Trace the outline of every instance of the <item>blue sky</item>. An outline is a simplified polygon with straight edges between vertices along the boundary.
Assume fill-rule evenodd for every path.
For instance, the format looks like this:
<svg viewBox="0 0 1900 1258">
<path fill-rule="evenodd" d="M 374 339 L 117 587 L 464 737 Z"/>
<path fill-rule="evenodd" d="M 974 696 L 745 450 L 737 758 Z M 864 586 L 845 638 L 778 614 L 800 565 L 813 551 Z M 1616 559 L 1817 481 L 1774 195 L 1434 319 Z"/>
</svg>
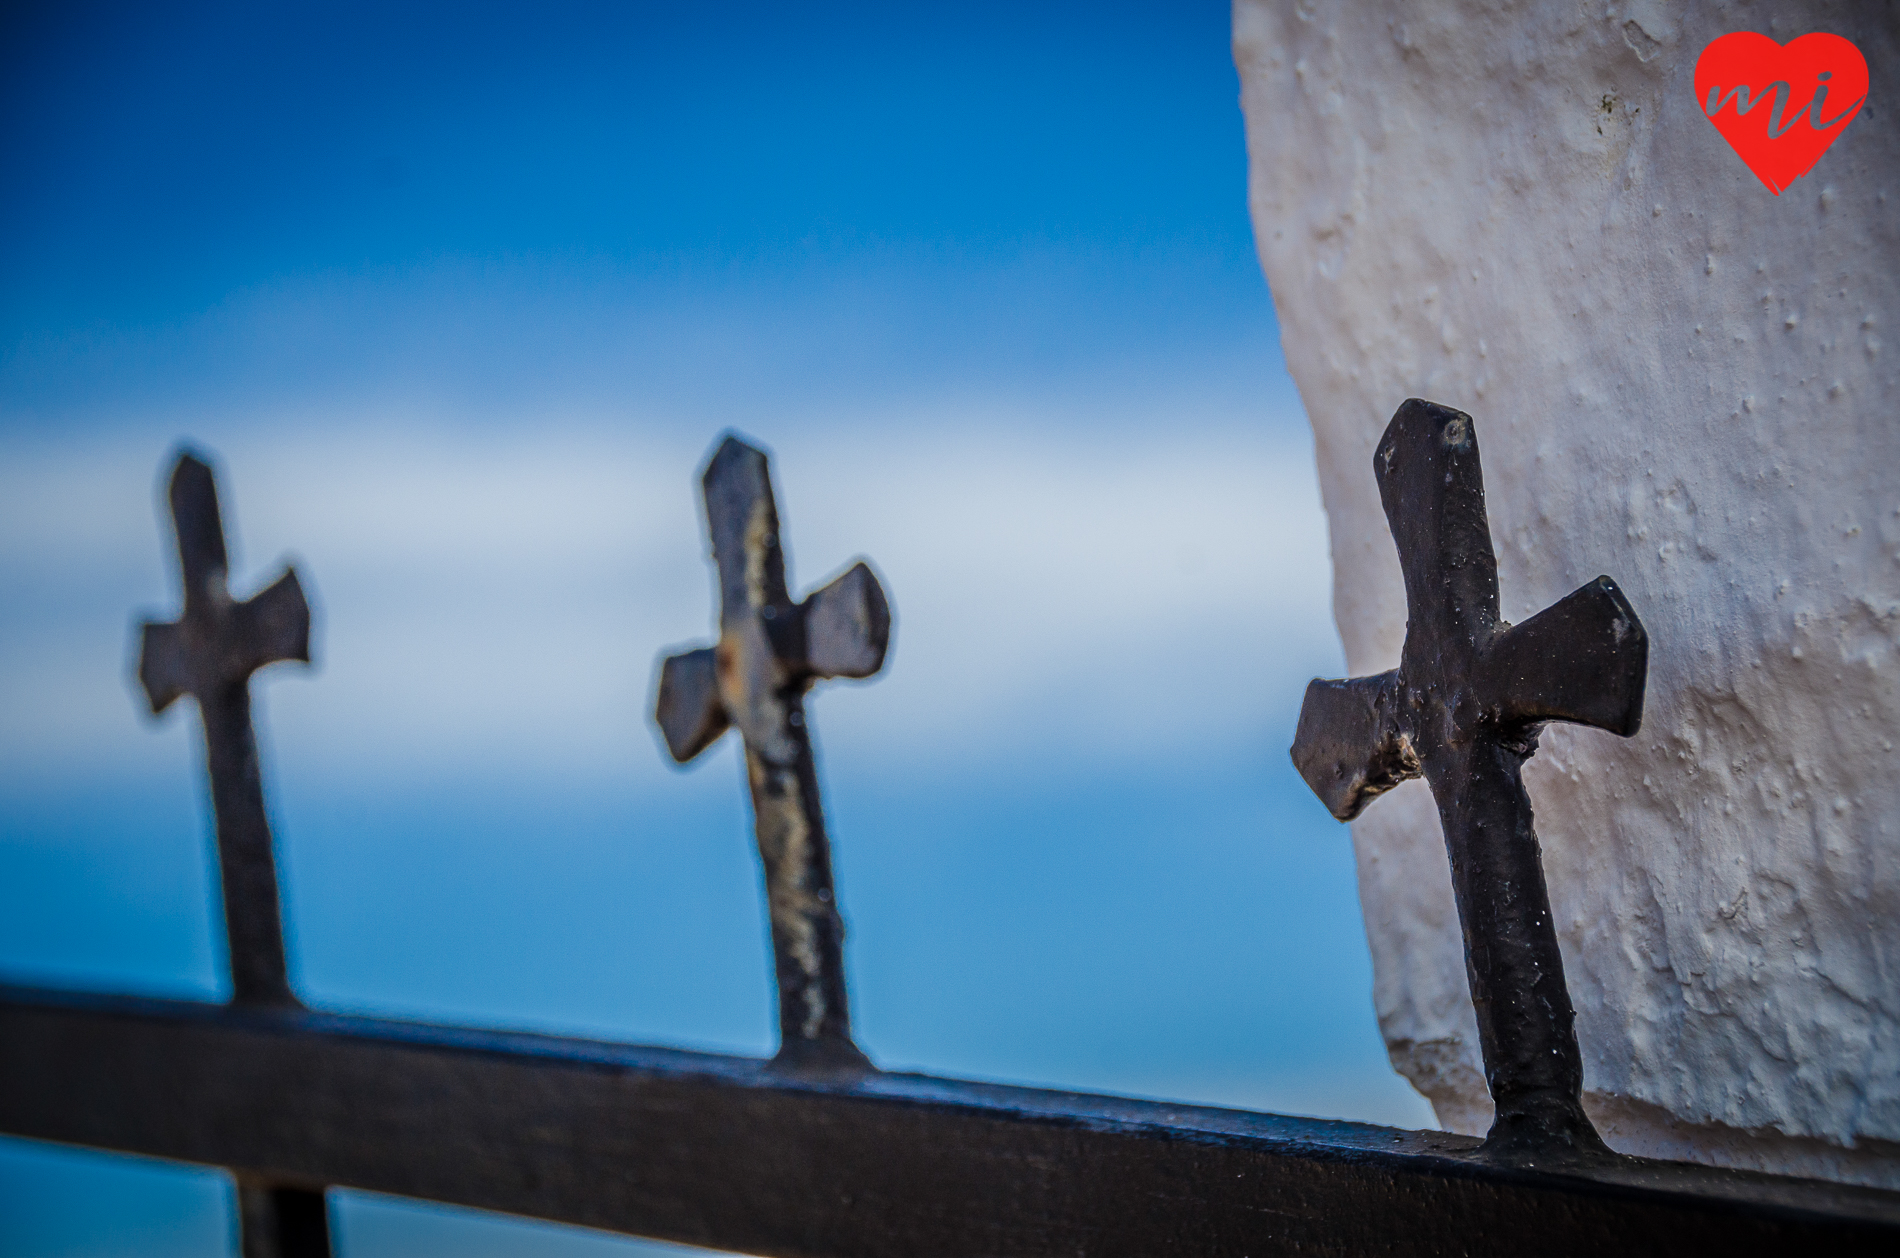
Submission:
<svg viewBox="0 0 1900 1258">
<path fill-rule="evenodd" d="M 861 1042 L 888 1066 L 1422 1125 L 1430 1112 L 1384 1064 L 1346 836 L 1300 786 L 1284 756 L 1305 679 L 1340 668 L 1310 443 L 1253 251 L 1225 5 L 1021 6 L 64 6 L 3 19 L 0 92 L 0 660 L 0 976 L 216 999 L 223 985 L 193 711 L 143 721 L 127 682 L 130 623 L 177 605 L 157 487 L 181 439 L 217 453 L 241 594 L 295 560 L 317 607 L 316 668 L 271 670 L 255 685 L 298 984 L 323 1006 L 766 1053 L 773 1032 L 756 859 L 732 747 L 683 773 L 665 765 L 645 716 L 657 654 L 710 632 L 710 579 L 694 490 L 701 460 L 729 426 L 770 446 L 800 589 L 868 554 L 895 602 L 897 639 L 885 676 L 814 699 Z M 221 1252 L 231 1241 L 218 1176 L 0 1140 L 0 1250 L 47 1255 Z M 344 1253 L 633 1253 L 628 1243 L 336 1194 Z"/>
<path fill-rule="evenodd" d="M 640 395 L 709 408 L 796 395 L 814 406 L 852 396 L 1013 384 L 1129 386 L 1161 369 L 1271 362 L 1271 326 L 1244 213 L 1244 166 L 1223 6 L 725 6 L 693 16 L 662 6 L 409 6 L 200 6 L 184 18 L 136 6 L 64 6 L 19 24 L 7 45 L 4 324 L 9 422 L 114 416 L 159 392 L 202 404 L 419 392 L 454 403 L 621 398 L 640 374 Z"/>
</svg>

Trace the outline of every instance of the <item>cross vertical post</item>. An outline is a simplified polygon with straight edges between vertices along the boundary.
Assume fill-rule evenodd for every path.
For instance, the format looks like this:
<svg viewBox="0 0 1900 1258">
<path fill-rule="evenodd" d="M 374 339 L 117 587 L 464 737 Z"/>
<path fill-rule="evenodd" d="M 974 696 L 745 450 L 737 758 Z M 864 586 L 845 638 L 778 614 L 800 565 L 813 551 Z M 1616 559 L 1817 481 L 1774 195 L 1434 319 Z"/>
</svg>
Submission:
<svg viewBox="0 0 1900 1258">
<path fill-rule="evenodd" d="M 654 714 L 671 756 L 683 765 L 709 747 L 728 727 L 737 727 L 743 742 L 759 852 L 764 866 L 780 1017 L 779 1065 L 808 1069 L 870 1069 L 870 1064 L 852 1041 L 843 964 L 843 930 L 803 696 L 816 680 L 837 677 L 866 678 L 881 670 L 888 645 L 891 611 L 878 579 L 862 561 L 799 604 L 790 599 L 767 454 L 729 435 L 716 450 L 701 479 L 720 592 L 718 644 L 671 656 L 662 662 Z"/>
<path fill-rule="evenodd" d="M 309 662 L 310 610 L 294 567 L 249 601 L 234 601 L 228 589 L 228 557 L 213 468 L 187 450 L 178 459 L 167 489 L 183 584 L 183 612 L 176 622 L 142 624 L 138 675 L 154 716 L 188 693 L 197 700 L 205 739 L 234 1005 L 291 1008 L 300 1005 L 288 983 L 277 873 L 252 720 L 249 680 L 255 670 L 279 661 Z M 274 1184 L 241 1174 L 236 1185 L 243 1258 L 322 1258 L 330 1252 L 324 1190 Z"/>
<path fill-rule="evenodd" d="M 1373 467 L 1404 575 L 1409 621 L 1398 670 L 1348 681 L 1314 680 L 1306 692 L 1292 754 L 1300 773 L 1337 818 L 1350 821 L 1378 794 L 1422 775 L 1433 792 L 1447 846 L 1483 1060 L 1497 1115 L 1484 1149 L 1504 1161 L 1581 1160 L 1611 1156 L 1581 1106 L 1582 1063 L 1529 800 L 1520 776 L 1545 722 L 1566 720 L 1630 737 L 1640 726 L 1647 666 L 1647 633 L 1615 581 L 1600 576 L 1519 626 L 1502 621 L 1474 421 L 1462 412 L 1413 398 L 1399 408 L 1377 448 Z"/>
</svg>

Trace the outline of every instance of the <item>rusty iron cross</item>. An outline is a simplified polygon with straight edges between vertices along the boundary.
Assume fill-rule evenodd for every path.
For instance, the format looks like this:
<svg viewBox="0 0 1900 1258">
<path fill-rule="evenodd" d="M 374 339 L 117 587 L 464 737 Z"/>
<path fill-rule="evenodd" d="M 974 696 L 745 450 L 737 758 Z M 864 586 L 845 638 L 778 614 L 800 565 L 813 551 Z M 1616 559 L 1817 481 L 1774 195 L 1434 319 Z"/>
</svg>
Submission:
<svg viewBox="0 0 1900 1258">
<path fill-rule="evenodd" d="M 255 670 L 278 661 L 309 662 L 310 612 L 295 570 L 289 569 L 273 584 L 246 602 L 235 602 L 229 593 L 227 551 L 212 468 L 192 452 L 180 455 L 170 481 L 169 498 L 183 581 L 183 613 L 175 623 L 143 623 L 139 676 L 154 714 L 161 713 L 183 694 L 197 699 L 204 731 L 220 866 L 234 1004 L 296 1005 L 288 984 L 272 838 L 265 806 L 251 713 L 249 678 Z"/>
<path fill-rule="evenodd" d="M 779 1064 L 800 1068 L 864 1069 L 870 1066 L 851 1039 L 842 952 L 844 929 L 835 894 L 829 849 L 804 704 L 805 691 L 819 678 L 867 678 L 881 670 L 889 640 L 890 610 L 883 589 L 863 561 L 800 603 L 791 602 L 767 455 L 728 435 L 702 475 L 703 493 L 720 589 L 718 644 L 664 659 L 655 704 L 656 721 L 676 762 L 690 762 L 733 725 L 742 737 L 760 855 L 764 865 L 780 1014 Z"/>
<path fill-rule="evenodd" d="M 1497 1115 L 1484 1147 L 1489 1155 L 1512 1162 L 1579 1160 L 1610 1156 L 1581 1106 L 1582 1066 L 1522 765 L 1535 751 L 1540 727 L 1553 720 L 1588 725 L 1627 737 L 1640 727 L 1647 666 L 1646 632 L 1614 580 L 1600 576 L 1519 626 L 1502 621 L 1474 422 L 1462 412 L 1413 398 L 1399 407 L 1376 450 L 1373 469 L 1404 574 L 1409 623 L 1398 670 L 1345 681 L 1314 680 L 1306 694 L 1291 755 L 1303 777 L 1338 819 L 1350 820 L 1382 792 L 1422 774 L 1434 794 L 1447 846 L 1486 1074 Z"/>
</svg>

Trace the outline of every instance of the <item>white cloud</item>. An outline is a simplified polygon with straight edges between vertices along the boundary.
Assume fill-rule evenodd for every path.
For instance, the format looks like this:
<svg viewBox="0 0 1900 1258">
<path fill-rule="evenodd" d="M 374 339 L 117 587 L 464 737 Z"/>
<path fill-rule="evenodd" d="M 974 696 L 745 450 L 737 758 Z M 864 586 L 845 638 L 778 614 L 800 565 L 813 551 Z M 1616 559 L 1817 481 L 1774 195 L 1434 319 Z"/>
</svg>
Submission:
<svg viewBox="0 0 1900 1258">
<path fill-rule="evenodd" d="M 1055 760 L 1150 764 L 1216 754 L 1289 718 L 1306 678 L 1338 667 L 1325 533 L 1308 446 L 1288 430 L 1210 429 L 1178 416 L 1126 417 L 1095 440 L 1065 425 L 964 407 L 883 424 L 802 425 L 774 451 L 780 502 L 801 593 L 862 554 L 884 575 L 899 621 L 888 672 L 872 685 L 831 688 L 815 709 L 826 756 L 869 769 L 1016 767 Z M 712 594 L 695 479 L 714 433 L 676 426 L 575 423 L 466 433 L 406 424 L 330 423 L 318 431 L 205 424 L 221 463 L 226 520 L 238 534 L 236 587 L 248 594 L 293 555 L 319 604 L 317 678 L 280 671 L 266 685 L 276 753 L 362 775 L 407 774 L 507 766 L 650 775 L 661 767 L 644 722 L 655 653 L 710 634 Z M 16 767 L 139 753 L 126 667 L 132 611 L 173 614 L 176 596 L 154 494 L 167 454 L 159 445 L 94 438 L 12 443 L 0 477 L 0 580 L 22 597 L 0 615 L 1 744 Z"/>
</svg>

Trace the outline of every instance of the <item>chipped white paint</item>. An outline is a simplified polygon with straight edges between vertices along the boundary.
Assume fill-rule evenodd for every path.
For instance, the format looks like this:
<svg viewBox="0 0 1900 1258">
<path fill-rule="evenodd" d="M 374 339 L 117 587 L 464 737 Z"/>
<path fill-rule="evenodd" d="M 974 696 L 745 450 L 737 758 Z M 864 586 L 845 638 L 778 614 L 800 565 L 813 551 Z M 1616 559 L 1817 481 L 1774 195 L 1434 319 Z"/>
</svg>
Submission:
<svg viewBox="0 0 1900 1258">
<path fill-rule="evenodd" d="M 1406 628 L 1402 582 L 1369 464 L 1377 437 L 1398 403 L 1414 394 L 1470 411 L 1478 421 L 1506 617 L 1519 620 L 1602 572 L 1622 583 L 1653 639 L 1647 714 L 1635 740 L 1553 727 L 1528 772 L 1585 1057 L 1587 1104 L 1616 1148 L 1900 1186 L 1900 550 L 1900 355 L 1884 344 L 1900 313 L 1900 116 L 1881 89 L 1811 173 L 1774 198 L 1700 116 L 1691 90 L 1695 56 L 1715 36 L 1745 27 L 1785 40 L 1814 29 L 1851 37 L 1875 67 L 1900 67 L 1900 38 L 1885 5 L 1437 4 L 1241 0 L 1234 10 L 1259 251 L 1279 309 L 1287 358 L 1312 418 L 1335 563 L 1335 613 L 1354 674 L 1393 667 Z M 1424 786 L 1415 782 L 1381 800 L 1353 827 L 1381 1021 L 1393 1060 L 1454 1128 L 1480 1132 L 1489 1121 L 1443 846 Z"/>
</svg>

